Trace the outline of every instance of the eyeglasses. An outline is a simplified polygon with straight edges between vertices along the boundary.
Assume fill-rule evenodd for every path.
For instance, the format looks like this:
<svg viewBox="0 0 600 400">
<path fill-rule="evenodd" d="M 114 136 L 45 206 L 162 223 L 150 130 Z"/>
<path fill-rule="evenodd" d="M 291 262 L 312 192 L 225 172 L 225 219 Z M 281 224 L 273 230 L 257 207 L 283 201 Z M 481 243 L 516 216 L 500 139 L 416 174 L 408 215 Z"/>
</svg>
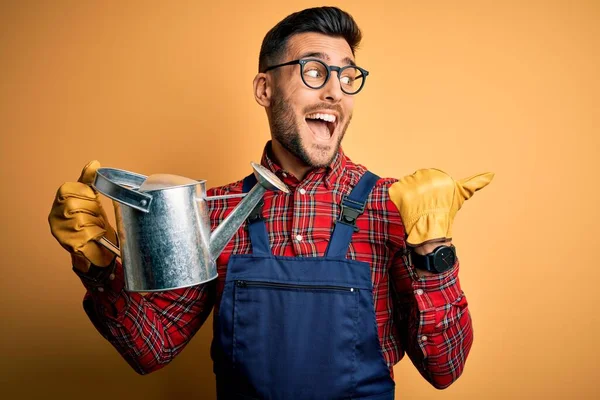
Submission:
<svg viewBox="0 0 600 400">
<path fill-rule="evenodd" d="M 355 65 L 348 65 L 343 67 L 335 66 L 331 66 L 320 60 L 310 58 L 295 60 L 268 67 L 262 71 L 264 73 L 283 66 L 294 65 L 299 64 L 301 77 L 305 85 L 313 89 L 320 89 L 326 85 L 330 77 L 332 71 L 336 71 L 339 79 L 341 90 L 345 93 L 351 95 L 357 94 L 364 86 L 366 78 L 370 72 Z"/>
</svg>

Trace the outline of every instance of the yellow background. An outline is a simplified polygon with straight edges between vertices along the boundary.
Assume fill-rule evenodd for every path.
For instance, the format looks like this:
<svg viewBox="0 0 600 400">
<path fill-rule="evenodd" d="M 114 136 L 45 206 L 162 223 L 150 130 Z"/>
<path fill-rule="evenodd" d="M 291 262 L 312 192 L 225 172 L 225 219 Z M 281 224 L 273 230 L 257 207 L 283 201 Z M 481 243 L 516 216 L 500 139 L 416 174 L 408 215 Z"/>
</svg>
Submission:
<svg viewBox="0 0 600 400">
<path fill-rule="evenodd" d="M 462 378 L 444 392 L 435 390 L 419 376 L 407 357 L 396 367 L 397 397 L 411 399 L 591 399 L 600 396 L 599 382 L 598 252 L 600 79 L 600 4 L 596 1 L 478 1 L 355 1 L 334 2 L 354 15 L 365 36 L 356 60 L 371 72 L 364 91 L 357 97 L 355 115 L 343 145 L 347 155 L 381 175 L 400 177 L 422 167 L 438 167 L 458 178 L 485 170 L 497 173 L 493 183 L 467 202 L 455 220 L 454 234 L 462 264 L 461 279 L 474 321 L 475 341 Z M 209 187 L 224 184 L 247 175 L 250 161 L 258 161 L 269 132 L 264 112 L 253 100 L 251 83 L 256 70 L 259 47 L 265 32 L 287 14 L 319 3 L 308 1 L 264 1 L 229 2 L 7 1 L 0 4 L 0 162 L 1 304 L 0 379 L 2 393 L 25 399 L 56 395 L 62 398 L 133 399 L 214 398 L 213 376 L 209 357 L 210 325 L 205 325 L 184 352 L 167 368 L 145 377 L 137 376 L 90 324 L 80 305 L 84 290 L 70 268 L 68 255 L 52 238 L 46 220 L 57 187 L 65 181 L 76 179 L 84 163 L 95 158 L 107 166 L 148 174 L 163 172 L 208 180 Z"/>
</svg>

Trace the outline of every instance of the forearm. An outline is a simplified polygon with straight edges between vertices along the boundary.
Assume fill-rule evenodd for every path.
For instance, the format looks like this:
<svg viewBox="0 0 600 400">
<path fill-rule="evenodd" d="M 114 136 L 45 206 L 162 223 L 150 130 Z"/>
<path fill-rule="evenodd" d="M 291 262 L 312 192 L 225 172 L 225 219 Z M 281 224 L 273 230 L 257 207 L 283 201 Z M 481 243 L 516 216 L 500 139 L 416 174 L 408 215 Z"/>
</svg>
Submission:
<svg viewBox="0 0 600 400">
<path fill-rule="evenodd" d="M 458 261 L 449 270 L 445 270 L 453 261 L 455 255 L 451 251 L 436 253 L 434 259 L 439 255 L 442 259 L 434 260 L 434 269 L 428 269 L 430 258 L 416 257 L 419 266 L 432 272 L 419 270 L 408 264 L 406 246 L 416 246 L 412 251 L 422 256 L 428 254 L 441 244 L 449 245 L 454 217 L 465 201 L 472 197 L 475 192 L 488 185 L 493 177 L 494 173 L 483 173 L 456 181 L 449 174 L 434 168 L 420 170 L 393 183 L 389 189 L 390 200 L 399 212 L 406 234 L 405 243 L 399 245 L 399 253 L 403 254 L 394 263 L 395 289 L 399 296 L 397 310 L 402 325 L 405 349 L 422 375 L 437 388 L 446 388 L 461 375 L 473 340 L 472 323 L 467 304 L 458 279 Z"/>
<path fill-rule="evenodd" d="M 214 283 L 194 287 L 144 295 L 124 290 L 123 271 L 121 265 L 117 264 L 113 274 L 101 285 L 91 285 L 84 281 L 87 290 L 83 303 L 86 313 L 96 328 L 115 348 L 137 373 L 144 374 L 157 370 L 169 363 L 176 355 L 180 353 L 209 315 L 214 301 Z"/>
<path fill-rule="evenodd" d="M 406 350 L 414 364 L 423 376 L 435 387 L 441 389 L 449 386 L 462 374 L 473 340 L 472 322 L 468 308 L 467 300 L 460 287 L 457 262 L 452 269 L 442 274 L 414 279 L 412 283 L 414 299 L 409 317 L 408 330 L 406 338 Z"/>
</svg>

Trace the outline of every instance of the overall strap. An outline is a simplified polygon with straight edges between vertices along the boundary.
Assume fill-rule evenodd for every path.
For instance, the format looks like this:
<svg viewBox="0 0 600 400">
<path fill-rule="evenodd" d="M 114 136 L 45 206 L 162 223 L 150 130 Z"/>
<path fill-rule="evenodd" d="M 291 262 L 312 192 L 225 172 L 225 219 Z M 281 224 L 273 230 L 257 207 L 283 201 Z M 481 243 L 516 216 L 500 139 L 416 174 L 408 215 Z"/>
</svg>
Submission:
<svg viewBox="0 0 600 400">
<path fill-rule="evenodd" d="M 358 231 L 356 224 L 356 220 L 364 211 L 366 201 L 372 189 L 380 178 L 367 170 L 348 196 L 344 195 L 342 199 L 341 210 L 339 219 L 335 221 L 335 225 L 325 256 L 330 257 L 345 258 L 351 241 L 353 232 Z"/>
<path fill-rule="evenodd" d="M 271 254 L 268 236 L 265 223 L 262 214 L 262 210 L 264 203 L 262 199 L 255 207 L 247 219 L 248 225 L 249 236 L 252 247 L 253 254 Z M 254 174 L 249 174 L 243 181 L 243 193 L 247 193 L 258 183 Z"/>
</svg>

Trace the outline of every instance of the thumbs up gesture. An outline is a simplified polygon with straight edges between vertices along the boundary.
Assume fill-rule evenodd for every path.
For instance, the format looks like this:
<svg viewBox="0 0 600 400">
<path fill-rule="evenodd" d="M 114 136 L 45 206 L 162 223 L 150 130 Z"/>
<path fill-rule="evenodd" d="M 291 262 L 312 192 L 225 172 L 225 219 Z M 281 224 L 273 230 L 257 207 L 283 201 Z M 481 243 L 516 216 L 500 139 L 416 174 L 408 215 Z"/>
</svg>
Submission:
<svg viewBox="0 0 600 400">
<path fill-rule="evenodd" d="M 479 174 L 457 181 L 443 171 L 436 169 L 421 169 L 391 185 L 389 191 L 390 198 L 399 210 L 408 235 L 407 244 L 411 246 L 418 246 L 428 241 L 447 240 L 452 239 L 452 223 L 457 212 L 463 204 L 467 200 L 477 191 L 488 185 L 495 175 L 490 172 Z"/>
</svg>

